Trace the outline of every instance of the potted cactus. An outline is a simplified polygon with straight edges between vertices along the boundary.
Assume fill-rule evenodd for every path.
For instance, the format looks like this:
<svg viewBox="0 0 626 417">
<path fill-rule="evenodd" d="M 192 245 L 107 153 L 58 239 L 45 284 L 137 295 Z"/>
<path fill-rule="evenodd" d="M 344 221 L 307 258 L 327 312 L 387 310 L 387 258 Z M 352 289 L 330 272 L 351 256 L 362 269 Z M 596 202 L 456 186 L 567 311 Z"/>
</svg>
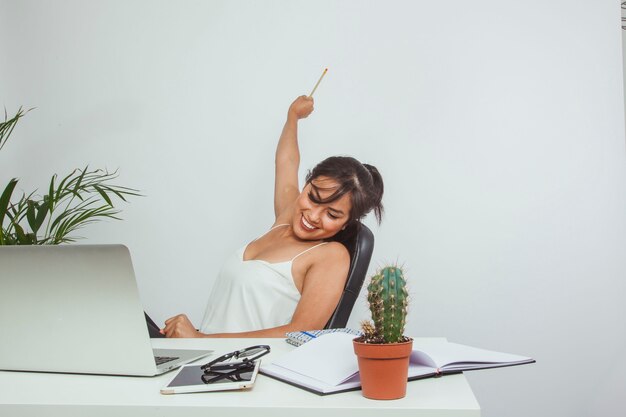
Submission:
<svg viewBox="0 0 626 417">
<path fill-rule="evenodd" d="M 407 337 L 403 334 L 406 321 L 408 296 L 403 270 L 396 266 L 388 266 L 383 268 L 372 277 L 368 287 L 368 300 L 373 322 L 368 320 L 361 323 L 363 335 L 353 341 L 356 356 L 357 354 L 363 395 L 368 398 L 375 399 L 394 399 L 403 398 L 406 394 L 409 359 L 412 348 L 412 339 Z"/>
</svg>

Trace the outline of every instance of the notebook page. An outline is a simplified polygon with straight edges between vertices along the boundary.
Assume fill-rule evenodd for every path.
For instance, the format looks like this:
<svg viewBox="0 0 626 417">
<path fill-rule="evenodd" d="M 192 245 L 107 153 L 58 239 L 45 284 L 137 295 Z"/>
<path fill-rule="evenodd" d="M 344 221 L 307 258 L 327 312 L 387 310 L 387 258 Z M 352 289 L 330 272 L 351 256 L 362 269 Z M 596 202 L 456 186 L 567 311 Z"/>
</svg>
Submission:
<svg viewBox="0 0 626 417">
<path fill-rule="evenodd" d="M 431 345 L 426 348 L 420 348 L 420 350 L 427 354 L 439 368 L 444 368 L 450 370 L 472 367 L 472 366 L 479 367 L 485 365 L 506 364 L 510 364 L 528 361 L 532 358 L 517 355 L 481 349 L 459 344 L 446 342 Z"/>
<path fill-rule="evenodd" d="M 358 372 L 358 365 L 352 342 L 354 335 L 336 332 L 323 335 L 308 342 L 286 354 L 272 364 L 315 379 L 329 385 L 336 386 L 348 379 Z"/>
</svg>

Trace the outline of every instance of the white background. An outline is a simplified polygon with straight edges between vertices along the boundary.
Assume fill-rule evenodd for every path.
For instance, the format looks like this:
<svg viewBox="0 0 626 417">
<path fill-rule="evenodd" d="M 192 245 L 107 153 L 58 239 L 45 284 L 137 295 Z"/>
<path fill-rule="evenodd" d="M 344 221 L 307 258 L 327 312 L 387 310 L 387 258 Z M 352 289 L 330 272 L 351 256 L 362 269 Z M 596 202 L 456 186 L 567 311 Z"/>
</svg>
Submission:
<svg viewBox="0 0 626 417">
<path fill-rule="evenodd" d="M 626 342 L 626 222 L 624 113 L 619 2 L 614 0 L 505 2 L 500 0 L 384 2 L 127 1 L 1 1 L 0 6 L 0 99 L 10 115 L 21 105 L 32 108 L 0 155 L 0 187 L 16 176 L 23 191 L 45 190 L 51 175 L 87 165 L 120 171 L 119 184 L 139 188 L 145 196 L 122 205 L 124 221 L 93 225 L 81 232 L 87 243 L 123 242 L 131 248 L 144 306 L 158 320 L 185 311 L 199 325 L 212 282 L 226 254 L 265 231 L 272 223 L 273 152 L 291 99 L 309 92 L 326 65 L 329 71 L 315 96 L 317 109 L 301 126 L 302 172 L 329 155 L 347 154 L 379 167 L 386 183 L 386 217 L 380 229 L 370 222 L 377 238 L 372 267 L 396 261 L 407 266 L 412 300 L 407 333 L 416 336 L 445 336 L 452 341 L 535 357 L 536 365 L 467 374 L 486 416 L 623 416 Z M 364 298 L 356 304 L 350 325 L 368 316 Z"/>
</svg>

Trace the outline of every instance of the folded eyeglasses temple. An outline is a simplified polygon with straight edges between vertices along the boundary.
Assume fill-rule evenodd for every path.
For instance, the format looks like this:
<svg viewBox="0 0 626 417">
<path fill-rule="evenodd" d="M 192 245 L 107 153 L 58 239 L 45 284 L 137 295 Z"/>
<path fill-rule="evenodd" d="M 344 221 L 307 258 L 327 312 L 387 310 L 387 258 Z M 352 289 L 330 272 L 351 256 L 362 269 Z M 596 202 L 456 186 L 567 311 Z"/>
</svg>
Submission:
<svg viewBox="0 0 626 417">
<path fill-rule="evenodd" d="M 270 346 L 266 345 L 259 345 L 255 346 L 252 346 L 225 354 L 201 366 L 200 368 L 205 371 L 210 370 L 212 367 L 217 368 L 217 366 L 224 366 L 226 369 L 230 367 L 223 365 L 217 365 L 233 357 L 237 358 L 246 353 L 254 357 L 253 358 L 245 357 L 242 360 L 243 364 L 252 361 L 253 361 L 269 353 L 270 351 Z M 261 353 L 257 355 L 257 351 Z"/>
</svg>

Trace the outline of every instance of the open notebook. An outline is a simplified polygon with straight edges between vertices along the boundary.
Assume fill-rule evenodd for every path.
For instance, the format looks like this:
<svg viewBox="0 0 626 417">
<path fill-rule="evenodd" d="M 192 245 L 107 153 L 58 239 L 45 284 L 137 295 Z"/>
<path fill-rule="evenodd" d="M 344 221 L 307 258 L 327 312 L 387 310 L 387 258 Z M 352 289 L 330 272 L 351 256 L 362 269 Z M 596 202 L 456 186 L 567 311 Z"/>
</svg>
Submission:
<svg viewBox="0 0 626 417">
<path fill-rule="evenodd" d="M 261 366 L 261 373 L 318 394 L 322 395 L 358 389 L 360 385 L 357 360 L 352 343 L 354 335 L 343 333 L 330 333 L 312 340 L 293 350 L 272 363 Z M 465 371 L 518 365 L 536 362 L 528 357 L 486 350 L 449 342 L 442 339 L 430 340 L 424 341 L 414 340 L 408 376 L 412 380 Z"/>
</svg>

